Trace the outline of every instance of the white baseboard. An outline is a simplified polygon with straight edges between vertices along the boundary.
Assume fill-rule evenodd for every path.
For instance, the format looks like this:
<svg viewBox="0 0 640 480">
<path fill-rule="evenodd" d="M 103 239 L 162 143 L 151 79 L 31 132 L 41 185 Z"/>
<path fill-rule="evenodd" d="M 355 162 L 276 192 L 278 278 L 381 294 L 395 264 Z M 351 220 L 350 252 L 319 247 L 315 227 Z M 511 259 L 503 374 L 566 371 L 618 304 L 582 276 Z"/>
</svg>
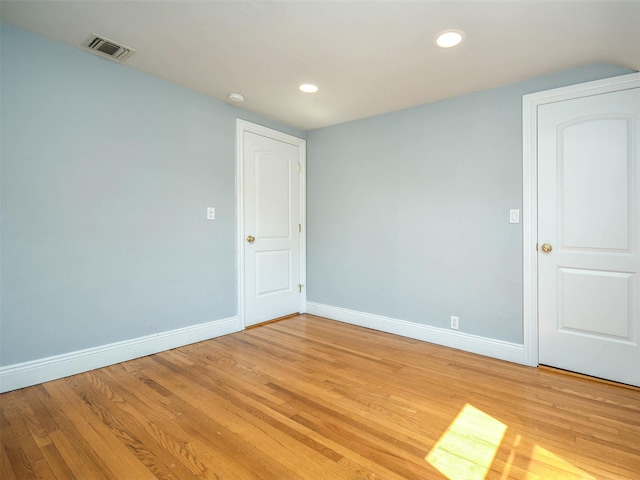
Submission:
<svg viewBox="0 0 640 480">
<path fill-rule="evenodd" d="M 84 372 L 163 351 L 239 331 L 243 328 L 236 316 L 202 324 L 74 352 L 17 364 L 0 367 L 0 393 L 6 392 Z M 306 306 L 307 313 L 347 323 L 416 339 L 516 363 L 524 364 L 524 352 L 523 345 L 497 340 L 362 312 L 307 301 Z"/>
<path fill-rule="evenodd" d="M 239 331 L 242 327 L 237 317 L 231 317 L 201 324 L 83 350 L 22 363 L 0 367 L 0 394 L 9 391 L 76 374 L 190 344 Z"/>
<path fill-rule="evenodd" d="M 311 302 L 307 302 L 307 313 L 347 323 L 407 337 L 461 350 L 516 363 L 524 364 L 524 349 L 523 345 L 468 334 L 397 319 Z"/>
</svg>

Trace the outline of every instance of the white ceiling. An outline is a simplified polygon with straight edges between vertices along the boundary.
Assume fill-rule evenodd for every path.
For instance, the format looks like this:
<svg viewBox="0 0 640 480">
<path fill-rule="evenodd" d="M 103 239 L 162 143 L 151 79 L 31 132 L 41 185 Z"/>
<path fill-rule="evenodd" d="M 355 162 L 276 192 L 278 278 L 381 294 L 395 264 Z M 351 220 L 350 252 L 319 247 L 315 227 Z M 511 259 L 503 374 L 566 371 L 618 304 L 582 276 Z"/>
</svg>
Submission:
<svg viewBox="0 0 640 480">
<path fill-rule="evenodd" d="M 303 130 L 307 130 L 392 111 L 582 65 L 607 62 L 640 71 L 640 0 L 560 1 L 528 0 L 472 1 L 166 1 L 150 0 L 124 1 L 0 0 L 0 18 L 5 22 L 78 47 L 93 32 L 138 50 L 124 64 L 227 102 L 227 93 L 238 92 L 246 97 L 243 107 Z M 436 33 L 449 28 L 464 30 L 466 37 L 462 45 L 451 49 L 438 49 L 433 42 Z M 296 87 L 303 82 L 316 83 L 321 91 L 314 95 L 300 93 Z"/>
</svg>

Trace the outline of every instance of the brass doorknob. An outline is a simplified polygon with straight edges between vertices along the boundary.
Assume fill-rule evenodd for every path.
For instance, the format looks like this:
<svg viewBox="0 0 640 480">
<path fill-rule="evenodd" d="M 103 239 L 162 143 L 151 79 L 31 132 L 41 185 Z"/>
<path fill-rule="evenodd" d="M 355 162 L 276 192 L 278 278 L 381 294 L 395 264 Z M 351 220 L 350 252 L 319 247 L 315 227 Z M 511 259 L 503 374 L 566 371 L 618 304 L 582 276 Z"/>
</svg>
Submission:
<svg viewBox="0 0 640 480">
<path fill-rule="evenodd" d="M 547 253 L 551 252 L 553 248 L 551 244 L 547 243 L 544 243 L 541 247 L 542 251 L 546 253 Z"/>
<path fill-rule="evenodd" d="M 255 237 L 254 237 L 250 235 L 246 237 L 246 239 L 248 243 L 253 243 L 255 241 Z"/>
</svg>

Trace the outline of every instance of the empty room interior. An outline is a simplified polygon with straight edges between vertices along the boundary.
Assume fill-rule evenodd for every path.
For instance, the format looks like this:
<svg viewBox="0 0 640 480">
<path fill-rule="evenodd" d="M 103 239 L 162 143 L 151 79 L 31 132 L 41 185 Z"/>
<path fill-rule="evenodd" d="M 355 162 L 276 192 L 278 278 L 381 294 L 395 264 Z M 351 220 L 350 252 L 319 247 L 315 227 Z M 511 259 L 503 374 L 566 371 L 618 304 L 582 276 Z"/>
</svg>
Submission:
<svg viewBox="0 0 640 480">
<path fill-rule="evenodd" d="M 408 1 L 132 1 L 0 0 L 0 479 L 448 479 L 635 479 L 640 467 L 640 0 Z"/>
</svg>

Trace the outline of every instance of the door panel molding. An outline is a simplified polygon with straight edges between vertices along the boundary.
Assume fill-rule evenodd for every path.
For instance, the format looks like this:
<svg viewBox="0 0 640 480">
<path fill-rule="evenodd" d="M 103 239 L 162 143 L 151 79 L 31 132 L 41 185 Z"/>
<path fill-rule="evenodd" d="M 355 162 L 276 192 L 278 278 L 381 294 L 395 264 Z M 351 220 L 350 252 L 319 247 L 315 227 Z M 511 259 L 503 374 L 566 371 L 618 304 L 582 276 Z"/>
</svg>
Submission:
<svg viewBox="0 0 640 480">
<path fill-rule="evenodd" d="M 236 237 L 237 265 L 238 318 L 243 330 L 246 326 L 245 319 L 245 259 L 244 250 L 246 233 L 244 229 L 245 222 L 244 187 L 244 138 L 246 133 L 250 133 L 279 141 L 299 147 L 299 162 L 301 166 L 300 184 L 299 219 L 301 226 L 301 231 L 299 235 L 300 247 L 300 283 L 306 286 L 306 140 L 237 118 L 236 125 Z M 299 303 L 299 312 L 304 314 L 306 306 L 306 288 L 302 288 Z"/>
<path fill-rule="evenodd" d="M 538 366 L 539 357 L 538 330 L 538 272 L 536 247 L 538 235 L 538 159 L 537 144 L 538 107 L 546 104 L 633 88 L 640 87 L 640 72 L 531 94 L 523 95 L 523 213 L 522 217 L 523 227 L 523 323 L 524 365 Z"/>
</svg>

